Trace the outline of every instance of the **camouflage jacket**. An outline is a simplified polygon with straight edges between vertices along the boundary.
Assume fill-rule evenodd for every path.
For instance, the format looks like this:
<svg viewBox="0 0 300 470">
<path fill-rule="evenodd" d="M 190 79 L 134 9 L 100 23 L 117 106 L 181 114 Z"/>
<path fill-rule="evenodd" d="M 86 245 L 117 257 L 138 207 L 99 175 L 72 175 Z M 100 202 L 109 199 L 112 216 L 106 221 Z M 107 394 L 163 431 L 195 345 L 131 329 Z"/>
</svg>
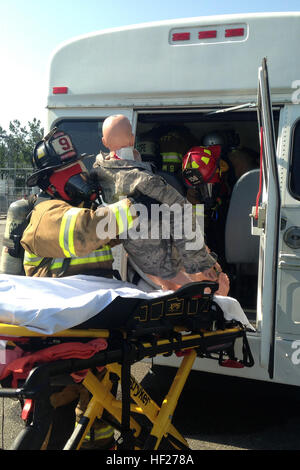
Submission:
<svg viewBox="0 0 300 470">
<path fill-rule="evenodd" d="M 99 153 L 94 164 L 102 191 L 102 195 L 105 203 L 109 204 L 119 201 L 119 199 L 133 195 L 136 191 L 157 201 L 160 205 L 161 215 L 154 217 L 152 208 L 151 217 L 147 219 L 147 230 L 142 231 L 142 221 L 139 225 L 139 234 L 135 228 L 135 233 L 129 231 L 130 237 L 121 241 L 129 256 L 144 273 L 158 276 L 164 279 L 170 279 L 176 276 L 180 270 L 184 269 L 188 273 L 192 274 L 206 270 L 215 264 L 215 260 L 209 254 L 204 244 L 202 232 L 196 218 L 195 213 L 191 214 L 190 237 L 186 236 L 184 226 L 185 216 L 185 207 L 192 207 L 187 201 L 174 187 L 170 185 L 160 176 L 155 174 L 150 163 L 127 160 L 105 159 L 105 155 Z M 199 243 L 195 243 L 196 237 L 200 237 Z M 143 220 L 140 214 L 140 220 Z"/>
</svg>

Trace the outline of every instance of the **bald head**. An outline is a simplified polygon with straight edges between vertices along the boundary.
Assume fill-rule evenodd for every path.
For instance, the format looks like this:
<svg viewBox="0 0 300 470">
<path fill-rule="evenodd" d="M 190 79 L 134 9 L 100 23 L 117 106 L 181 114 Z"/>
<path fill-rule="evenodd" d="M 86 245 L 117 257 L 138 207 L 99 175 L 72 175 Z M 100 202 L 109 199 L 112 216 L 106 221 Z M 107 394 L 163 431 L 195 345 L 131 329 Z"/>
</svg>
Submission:
<svg viewBox="0 0 300 470">
<path fill-rule="evenodd" d="M 102 141 L 105 146 L 111 151 L 116 151 L 122 148 L 127 147 L 133 146 L 134 142 L 134 138 L 130 121 L 123 115 L 113 115 L 106 118 L 103 124 L 102 129 Z"/>
</svg>

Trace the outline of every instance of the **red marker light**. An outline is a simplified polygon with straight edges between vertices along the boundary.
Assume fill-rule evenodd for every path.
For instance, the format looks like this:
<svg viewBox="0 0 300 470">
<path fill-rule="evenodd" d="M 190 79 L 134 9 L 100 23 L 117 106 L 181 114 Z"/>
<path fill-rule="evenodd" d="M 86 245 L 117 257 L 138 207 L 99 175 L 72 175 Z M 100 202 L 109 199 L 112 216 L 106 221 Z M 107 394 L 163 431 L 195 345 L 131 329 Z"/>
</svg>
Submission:
<svg viewBox="0 0 300 470">
<path fill-rule="evenodd" d="M 174 33 L 172 37 L 172 40 L 175 41 L 181 41 L 190 40 L 190 34 L 189 32 L 185 32 L 183 33 Z"/>
<path fill-rule="evenodd" d="M 234 368 L 242 368 L 245 366 L 242 363 L 236 360 L 230 359 L 228 359 L 223 361 L 219 364 L 223 367 Z"/>
<path fill-rule="evenodd" d="M 29 416 L 33 409 L 34 403 L 32 399 L 26 399 L 22 410 L 21 417 L 25 422 L 29 417 Z"/>
<path fill-rule="evenodd" d="M 53 87 L 53 94 L 67 94 L 68 92 L 68 87 Z"/>
<path fill-rule="evenodd" d="M 201 39 L 216 38 L 217 36 L 217 31 L 215 30 L 210 30 L 208 31 L 200 31 L 198 34 L 198 38 Z"/>
<path fill-rule="evenodd" d="M 225 32 L 225 37 L 231 37 L 244 36 L 244 28 L 236 28 L 234 29 L 226 29 Z"/>
</svg>

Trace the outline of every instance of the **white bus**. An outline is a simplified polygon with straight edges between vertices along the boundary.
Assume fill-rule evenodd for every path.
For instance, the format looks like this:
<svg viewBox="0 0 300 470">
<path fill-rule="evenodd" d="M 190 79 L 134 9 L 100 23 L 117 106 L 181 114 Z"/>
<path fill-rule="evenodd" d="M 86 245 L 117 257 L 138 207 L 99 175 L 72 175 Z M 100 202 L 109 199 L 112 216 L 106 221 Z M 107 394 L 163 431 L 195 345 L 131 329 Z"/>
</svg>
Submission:
<svg viewBox="0 0 300 470">
<path fill-rule="evenodd" d="M 71 134 L 79 152 L 97 154 L 101 146 L 101 129 L 103 120 L 109 115 L 122 113 L 130 119 L 138 142 L 145 144 L 145 158 L 150 155 L 159 162 L 160 154 L 156 146 L 163 129 L 175 127 L 192 137 L 192 144 L 197 146 L 208 133 L 238 136 L 239 145 L 231 162 L 245 168 L 229 182 L 231 197 L 223 224 L 224 236 L 224 248 L 217 253 L 224 261 L 231 280 L 230 295 L 237 298 L 257 331 L 247 333 L 255 361 L 254 368 L 232 369 L 218 367 L 215 361 L 200 359 L 196 361 L 194 369 L 300 386 L 300 137 L 300 73 L 298 57 L 300 30 L 300 12 L 216 16 L 157 22 L 101 31 L 71 40 L 55 51 L 51 60 L 47 103 L 48 129 L 57 126 Z M 161 357 L 155 363 L 170 365 L 175 363 L 177 359 Z M 253 206 L 256 217 L 249 217 Z M 262 195 L 256 205 L 259 188 Z"/>
</svg>

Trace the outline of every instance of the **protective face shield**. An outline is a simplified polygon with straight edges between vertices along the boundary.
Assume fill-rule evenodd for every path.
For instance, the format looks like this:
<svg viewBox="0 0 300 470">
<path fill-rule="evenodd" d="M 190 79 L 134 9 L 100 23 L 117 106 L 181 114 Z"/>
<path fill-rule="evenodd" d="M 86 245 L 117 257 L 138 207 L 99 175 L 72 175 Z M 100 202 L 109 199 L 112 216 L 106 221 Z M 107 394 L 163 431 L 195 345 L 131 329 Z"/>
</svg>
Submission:
<svg viewBox="0 0 300 470">
<path fill-rule="evenodd" d="M 219 168 L 221 152 L 221 145 L 214 145 L 207 147 L 199 146 L 191 148 L 185 155 L 183 158 L 182 173 L 183 179 L 186 186 L 197 190 L 201 196 L 202 202 L 208 206 L 213 204 L 212 192 L 213 184 L 220 183 L 220 170 Z"/>
</svg>

